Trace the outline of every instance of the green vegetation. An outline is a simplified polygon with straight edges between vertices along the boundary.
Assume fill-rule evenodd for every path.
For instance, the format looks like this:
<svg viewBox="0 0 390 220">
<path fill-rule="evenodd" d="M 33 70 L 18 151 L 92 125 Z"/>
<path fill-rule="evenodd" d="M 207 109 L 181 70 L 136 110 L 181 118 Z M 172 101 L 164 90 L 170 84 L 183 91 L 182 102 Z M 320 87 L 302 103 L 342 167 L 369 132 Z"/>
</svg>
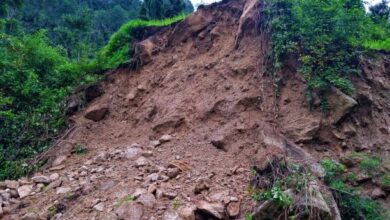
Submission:
<svg viewBox="0 0 390 220">
<path fill-rule="evenodd" d="M 144 0 L 140 11 L 140 18 L 146 20 L 153 20 L 157 19 L 160 20 L 168 17 L 172 17 L 180 13 L 191 13 L 194 9 L 192 3 L 188 0 Z"/>
<path fill-rule="evenodd" d="M 387 173 L 381 177 L 380 180 L 380 181 L 382 185 L 390 188 L 390 173 Z"/>
<path fill-rule="evenodd" d="M 0 115 L 0 179 L 11 178 L 16 178 L 27 173 L 32 166 L 24 166 L 20 160 L 42 151 L 47 148 L 49 142 L 57 137 L 60 128 L 64 125 L 65 121 L 61 105 L 66 95 L 76 85 L 93 81 L 95 77 L 85 74 L 83 63 L 73 63 L 64 54 L 61 48 L 50 46 L 44 32 L 40 31 L 32 35 L 23 34 L 16 36 L 0 33 L 0 55 L 1 59 L 0 64 Z"/>
<path fill-rule="evenodd" d="M 39 0 L 33 1 L 7 0 L 0 3 L 0 147 L 0 180 L 18 178 L 35 170 L 41 163 L 33 164 L 35 155 L 47 149 L 51 142 L 57 138 L 66 125 L 65 104 L 65 99 L 75 87 L 95 82 L 100 76 L 96 74 L 108 69 L 114 68 L 130 59 L 132 54 L 131 48 L 133 29 L 154 26 L 163 26 L 171 24 L 186 17 L 182 15 L 167 19 L 146 21 L 137 19 L 142 3 L 137 0 L 77 0 L 51 1 Z M 74 150 L 75 154 L 85 154 L 85 148 L 79 144 Z M 120 30 L 111 37 L 107 45 L 101 48 L 109 38 L 122 24 Z M 188 9 L 175 7 L 177 14 Z M 174 5 L 164 5 L 168 8 Z"/>
<path fill-rule="evenodd" d="M 342 165 L 332 160 L 327 159 L 320 162 L 321 163 L 326 172 L 325 181 L 328 186 L 332 189 L 334 197 L 335 197 L 343 219 L 369 219 L 384 220 L 390 217 L 380 205 L 376 202 L 369 198 L 361 197 L 355 193 L 355 188 L 347 186 L 342 180 L 342 175 L 345 169 Z"/>
<path fill-rule="evenodd" d="M 377 174 L 381 163 L 381 161 L 379 157 L 374 155 L 370 155 L 366 153 L 358 152 L 352 152 L 351 154 L 347 155 L 347 159 L 348 158 L 351 160 L 356 161 L 360 170 L 367 174 L 372 175 L 370 176 Z"/>
<path fill-rule="evenodd" d="M 309 103 L 312 99 L 312 93 L 316 92 L 322 99 L 325 92 L 331 85 L 350 95 L 355 90 L 349 78 L 350 74 L 360 74 L 359 61 L 360 57 L 370 50 L 389 50 L 390 25 L 386 17 L 378 18 L 376 13 L 366 14 L 362 0 L 265 0 L 266 6 L 262 15 L 266 21 L 262 28 L 270 34 L 271 39 L 269 57 L 270 72 L 276 75 L 282 68 L 286 56 L 292 55 L 298 58 L 299 64 L 299 71 L 306 81 L 306 93 Z M 327 105 L 323 104 L 322 109 L 326 109 Z"/>
<path fill-rule="evenodd" d="M 76 144 L 72 152 L 73 154 L 80 155 L 84 154 L 88 151 L 87 150 L 84 146 L 80 144 Z"/>
<path fill-rule="evenodd" d="M 133 35 L 132 31 L 135 29 L 145 27 L 158 27 L 167 26 L 174 23 L 184 19 L 186 16 L 185 14 L 181 14 L 173 17 L 160 20 L 142 20 L 138 19 L 136 20 L 132 20 L 123 25 L 117 32 L 112 35 L 107 45 L 102 48 L 98 54 L 97 62 L 100 69 L 105 70 L 115 68 L 124 63 L 127 62 L 132 55 L 133 51 L 132 50 Z"/>
<path fill-rule="evenodd" d="M 249 213 L 245 213 L 245 220 L 253 220 L 253 216 Z"/>
</svg>

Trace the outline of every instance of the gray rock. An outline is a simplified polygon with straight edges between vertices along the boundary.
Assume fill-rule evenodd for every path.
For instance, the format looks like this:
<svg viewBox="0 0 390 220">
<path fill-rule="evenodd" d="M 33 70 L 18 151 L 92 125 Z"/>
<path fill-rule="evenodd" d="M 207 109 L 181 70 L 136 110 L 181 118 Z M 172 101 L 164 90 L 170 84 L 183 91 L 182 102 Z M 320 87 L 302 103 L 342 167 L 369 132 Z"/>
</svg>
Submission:
<svg viewBox="0 0 390 220">
<path fill-rule="evenodd" d="M 31 212 L 27 213 L 20 219 L 23 220 L 39 220 L 40 218 L 38 214 Z"/>
<path fill-rule="evenodd" d="M 180 171 L 180 169 L 176 168 L 168 168 L 167 171 L 167 176 L 171 178 L 174 178 L 179 175 Z"/>
<path fill-rule="evenodd" d="M 132 195 L 135 199 L 139 198 L 141 195 L 147 193 L 147 190 L 142 188 L 139 188 L 135 189 L 134 193 Z"/>
<path fill-rule="evenodd" d="M 216 203 L 211 203 L 204 201 L 199 201 L 196 206 L 198 208 L 196 209 L 206 213 L 207 213 L 218 219 L 224 219 L 225 215 L 225 208 L 223 204 L 222 203 L 214 202 Z"/>
<path fill-rule="evenodd" d="M 141 220 L 142 217 L 144 213 L 144 209 L 143 209 L 142 205 L 134 203 L 135 202 L 128 202 L 130 203 L 125 203 L 118 208 L 115 213 L 117 214 L 118 220 Z"/>
<path fill-rule="evenodd" d="M 240 211 L 240 202 L 232 202 L 228 204 L 227 209 L 227 213 L 229 216 L 230 217 L 235 217 L 239 215 Z"/>
<path fill-rule="evenodd" d="M 329 118 L 330 122 L 334 124 L 338 122 L 351 111 L 352 108 L 357 105 L 357 104 L 356 100 L 345 94 L 339 90 L 333 87 L 332 87 L 325 96 L 328 102 L 330 108 L 329 113 Z"/>
<path fill-rule="evenodd" d="M 49 184 L 51 181 L 49 177 L 45 176 L 36 176 L 32 177 L 33 182 L 38 184 L 39 183 L 45 184 Z"/>
<path fill-rule="evenodd" d="M 50 190 L 58 187 L 61 186 L 62 182 L 63 181 L 59 179 L 57 180 L 56 180 L 51 183 L 47 186 L 46 190 Z"/>
<path fill-rule="evenodd" d="M 26 185 L 19 187 L 17 190 L 20 198 L 22 199 L 28 196 L 32 193 L 33 189 L 33 185 Z"/>
<path fill-rule="evenodd" d="M 372 200 L 373 199 L 385 198 L 386 197 L 386 193 L 380 188 L 378 188 L 380 187 L 376 188 L 372 191 L 371 196 Z"/>
<path fill-rule="evenodd" d="M 101 202 L 93 206 L 93 209 L 99 212 L 103 212 L 105 207 L 103 202 Z"/>
<path fill-rule="evenodd" d="M 152 208 L 153 208 L 156 203 L 156 200 L 153 194 L 149 193 L 145 193 L 145 194 L 140 195 L 138 199 L 136 201 L 141 204 L 145 206 L 145 207 Z"/>
<path fill-rule="evenodd" d="M 64 162 L 66 161 L 67 157 L 66 155 L 59 155 L 61 156 L 57 156 L 53 162 L 52 164 L 53 168 L 52 170 L 60 165 Z"/>
<path fill-rule="evenodd" d="M 226 144 L 224 140 L 224 137 L 220 135 L 218 135 L 213 137 L 212 137 L 210 141 L 210 143 L 214 146 L 219 149 L 223 149 L 225 148 L 225 144 Z"/>
<path fill-rule="evenodd" d="M 6 188 L 13 189 L 18 189 L 19 185 L 19 182 L 17 181 L 7 180 L 4 182 L 6 186 Z"/>
<path fill-rule="evenodd" d="M 172 136 L 170 135 L 164 135 L 160 137 L 159 141 L 162 143 L 168 142 L 172 140 Z"/>
<path fill-rule="evenodd" d="M 87 109 L 85 114 L 84 117 L 91 120 L 96 122 L 102 120 L 109 111 L 108 105 L 104 104 L 97 104 L 92 106 Z"/>
<path fill-rule="evenodd" d="M 162 144 L 161 143 L 159 140 L 155 140 L 157 141 L 153 141 L 150 143 L 152 147 L 156 147 Z"/>
<path fill-rule="evenodd" d="M 138 158 L 135 162 L 135 167 L 141 167 L 149 165 L 149 161 L 144 157 L 142 157 Z"/>
<path fill-rule="evenodd" d="M 181 207 L 178 209 L 178 213 L 180 217 L 184 220 L 195 220 L 195 213 L 196 207 L 194 206 L 183 206 L 185 207 Z"/>
<path fill-rule="evenodd" d="M 177 212 L 172 210 L 167 210 L 164 214 L 162 218 L 162 220 L 182 220 Z"/>
<path fill-rule="evenodd" d="M 138 148 L 135 148 L 131 147 L 126 150 L 126 154 L 125 154 L 127 159 L 133 159 L 137 158 L 137 157 L 141 152 L 142 151 Z"/>
<path fill-rule="evenodd" d="M 194 191 L 195 194 L 198 194 L 205 190 L 208 190 L 210 187 L 210 181 L 208 179 L 202 178 L 198 180 L 195 186 Z"/>
<path fill-rule="evenodd" d="M 60 177 L 58 173 L 54 173 L 49 176 L 49 177 L 51 181 L 55 181 L 59 179 L 59 177 Z"/>
<path fill-rule="evenodd" d="M 70 192 L 73 190 L 69 187 L 60 187 L 56 189 L 56 194 L 65 194 Z"/>
</svg>

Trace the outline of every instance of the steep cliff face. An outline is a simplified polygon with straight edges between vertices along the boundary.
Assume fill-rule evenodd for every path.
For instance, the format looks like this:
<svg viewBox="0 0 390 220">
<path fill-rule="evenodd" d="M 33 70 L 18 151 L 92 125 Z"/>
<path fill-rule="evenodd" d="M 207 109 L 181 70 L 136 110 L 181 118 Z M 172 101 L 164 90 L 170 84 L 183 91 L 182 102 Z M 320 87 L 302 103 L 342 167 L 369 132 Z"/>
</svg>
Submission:
<svg viewBox="0 0 390 220">
<path fill-rule="evenodd" d="M 256 207 L 247 190 L 253 177 L 249 167 L 266 167 L 270 158 L 289 158 L 309 167 L 320 179 L 323 171 L 316 165 L 317 161 L 325 157 L 337 158 L 352 150 L 380 152 L 383 158 L 389 160 L 390 104 L 390 64 L 388 55 L 381 55 L 378 59 L 366 60 L 363 64 L 363 74 L 353 79 L 356 89 L 355 94 L 350 97 L 333 88 L 327 94 L 331 110 L 327 115 L 320 112 L 315 101 L 313 110 L 309 110 L 304 93 L 304 82 L 296 70 L 295 59 L 285 61 L 290 64 L 282 71 L 277 82 L 268 76 L 264 63 L 267 45 L 267 36 L 258 29 L 260 2 L 231 0 L 200 8 L 183 21 L 158 31 L 136 44 L 134 60 L 130 61 L 132 69 L 125 67 L 108 73 L 99 88 L 105 92 L 90 102 L 87 107 L 71 117 L 72 128 L 43 156 L 49 160 L 44 169 L 33 178 L 21 179 L 16 187 L 1 186 L 26 197 L 8 203 L 4 208 L 6 215 L 5 219 L 19 219 L 26 214 L 41 218 L 78 219 L 242 219 Z M 337 220 L 337 212 L 328 204 L 331 217 Z M 367 183 L 371 188 L 375 183 Z"/>
</svg>

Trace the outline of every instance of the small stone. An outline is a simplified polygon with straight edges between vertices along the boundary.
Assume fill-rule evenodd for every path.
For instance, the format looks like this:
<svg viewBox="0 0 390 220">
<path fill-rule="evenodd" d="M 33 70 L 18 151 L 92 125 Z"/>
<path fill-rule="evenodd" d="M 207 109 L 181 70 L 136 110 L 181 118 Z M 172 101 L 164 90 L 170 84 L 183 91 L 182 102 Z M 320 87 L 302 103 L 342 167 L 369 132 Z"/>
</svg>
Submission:
<svg viewBox="0 0 390 220">
<path fill-rule="evenodd" d="M 153 151 L 143 151 L 141 155 L 145 157 L 152 157 L 153 155 Z"/>
<path fill-rule="evenodd" d="M 157 147 L 157 146 L 161 145 L 161 142 L 158 140 L 154 141 L 153 141 L 150 143 L 153 148 Z"/>
<path fill-rule="evenodd" d="M 61 186 L 62 182 L 63 181 L 59 179 L 57 180 L 56 180 L 51 183 L 47 186 L 46 190 L 50 190 L 58 187 Z"/>
<path fill-rule="evenodd" d="M 35 181 L 33 182 L 38 184 L 40 183 L 45 184 L 49 184 L 51 181 L 49 177 L 45 176 L 35 176 L 31 178 L 33 179 L 31 180 Z"/>
<path fill-rule="evenodd" d="M 141 167 L 149 165 L 149 161 L 144 157 L 142 157 L 138 158 L 135 162 L 135 167 Z"/>
<path fill-rule="evenodd" d="M 209 180 L 202 178 L 198 180 L 194 189 L 194 193 L 197 194 L 201 193 L 202 191 L 207 190 L 211 187 L 210 186 Z"/>
<path fill-rule="evenodd" d="M 151 174 L 146 177 L 146 181 L 149 182 L 156 182 L 159 178 L 159 174 L 157 173 L 153 173 Z"/>
<path fill-rule="evenodd" d="M 59 177 L 60 177 L 58 173 L 54 173 L 49 176 L 49 177 L 51 181 L 55 181 L 59 179 Z"/>
<path fill-rule="evenodd" d="M 19 187 L 17 191 L 18 191 L 19 197 L 22 199 L 30 195 L 33 189 L 33 185 L 25 185 L 20 187 Z"/>
<path fill-rule="evenodd" d="M 373 199 L 385 198 L 386 197 L 386 193 L 380 188 L 378 188 L 380 187 L 376 188 L 372 191 L 371 196 L 372 200 Z"/>
<path fill-rule="evenodd" d="M 137 188 L 133 194 L 132 195 L 135 199 L 139 198 L 141 195 L 147 193 L 147 190 L 142 188 Z"/>
<path fill-rule="evenodd" d="M 238 202 L 231 202 L 227 207 L 227 212 L 230 217 L 235 217 L 239 215 L 240 211 L 240 203 Z"/>
<path fill-rule="evenodd" d="M 225 145 L 224 137 L 222 136 L 215 136 L 211 139 L 210 143 L 214 146 L 219 149 L 224 149 Z"/>
<path fill-rule="evenodd" d="M 160 137 L 159 141 L 162 143 L 168 142 L 172 140 L 172 136 L 170 135 L 164 135 Z"/>
<path fill-rule="evenodd" d="M 167 176 L 171 178 L 174 178 L 179 175 L 180 171 L 178 168 L 168 168 L 167 171 Z"/>
<path fill-rule="evenodd" d="M 38 214 L 31 212 L 27 213 L 20 219 L 23 220 L 39 220 L 40 218 Z"/>
<path fill-rule="evenodd" d="M 16 181 L 7 180 L 4 182 L 6 186 L 6 188 L 13 189 L 18 189 L 19 185 L 19 183 L 20 182 Z"/>
<path fill-rule="evenodd" d="M 69 187 L 60 187 L 56 189 L 56 194 L 65 194 L 70 192 L 73 190 Z"/>
<path fill-rule="evenodd" d="M 178 213 L 172 210 L 167 210 L 164 214 L 162 218 L 162 220 L 181 220 L 181 218 L 180 218 Z"/>
<path fill-rule="evenodd" d="M 93 206 L 93 209 L 99 212 L 103 212 L 104 210 L 104 203 L 102 202 L 99 203 Z"/>
<path fill-rule="evenodd" d="M 156 203 L 156 200 L 153 194 L 149 193 L 147 193 L 140 195 L 140 196 L 136 201 L 141 204 L 149 208 L 153 208 Z"/>
<path fill-rule="evenodd" d="M 171 200 L 176 198 L 178 194 L 174 192 L 163 192 L 163 197 L 165 197 L 169 199 L 171 199 Z"/>
<path fill-rule="evenodd" d="M 148 193 L 154 194 L 156 192 L 157 188 L 155 184 L 153 184 L 149 186 L 148 189 Z"/>
<path fill-rule="evenodd" d="M 158 189 L 157 189 L 155 193 L 157 199 L 161 199 L 163 196 L 163 191 Z"/>
<path fill-rule="evenodd" d="M 129 159 L 133 159 L 137 158 L 137 157 L 141 152 L 139 148 L 137 148 L 131 147 L 127 149 L 126 152 L 126 158 Z"/>
<path fill-rule="evenodd" d="M 9 190 L 8 193 L 10 194 L 11 198 L 18 198 L 19 196 L 18 192 L 16 191 L 18 190 L 11 189 L 13 190 Z"/>
</svg>

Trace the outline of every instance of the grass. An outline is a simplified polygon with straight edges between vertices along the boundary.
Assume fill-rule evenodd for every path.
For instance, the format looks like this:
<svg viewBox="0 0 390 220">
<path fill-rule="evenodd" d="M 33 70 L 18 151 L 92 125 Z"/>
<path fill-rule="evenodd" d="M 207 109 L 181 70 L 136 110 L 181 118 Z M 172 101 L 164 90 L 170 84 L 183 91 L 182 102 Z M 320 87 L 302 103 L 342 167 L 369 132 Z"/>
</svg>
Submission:
<svg viewBox="0 0 390 220">
<path fill-rule="evenodd" d="M 102 48 L 99 53 L 97 61 L 99 66 L 103 69 L 111 69 L 115 68 L 124 63 L 128 61 L 131 56 L 131 46 L 133 39 L 133 35 L 132 31 L 136 28 L 143 27 L 160 27 L 167 26 L 182 20 L 188 15 L 185 14 L 180 14 L 173 17 L 160 20 L 142 20 L 140 19 L 132 20 L 121 26 L 119 30 L 111 36 L 107 45 Z"/>
<path fill-rule="evenodd" d="M 390 187 L 390 173 L 387 173 L 381 177 L 380 180 L 380 181 L 383 186 Z"/>
<path fill-rule="evenodd" d="M 367 41 L 364 43 L 364 47 L 374 50 L 379 50 L 390 51 L 390 38 L 386 38 L 388 39 L 373 41 Z"/>
<path fill-rule="evenodd" d="M 366 153 L 356 152 L 352 152 L 351 154 L 346 157 L 348 157 L 353 160 L 355 160 L 358 162 L 358 166 L 360 170 L 361 170 L 367 174 L 372 175 L 378 172 L 379 166 L 380 168 L 381 161 L 379 157 L 374 155 L 370 155 Z"/>
</svg>

